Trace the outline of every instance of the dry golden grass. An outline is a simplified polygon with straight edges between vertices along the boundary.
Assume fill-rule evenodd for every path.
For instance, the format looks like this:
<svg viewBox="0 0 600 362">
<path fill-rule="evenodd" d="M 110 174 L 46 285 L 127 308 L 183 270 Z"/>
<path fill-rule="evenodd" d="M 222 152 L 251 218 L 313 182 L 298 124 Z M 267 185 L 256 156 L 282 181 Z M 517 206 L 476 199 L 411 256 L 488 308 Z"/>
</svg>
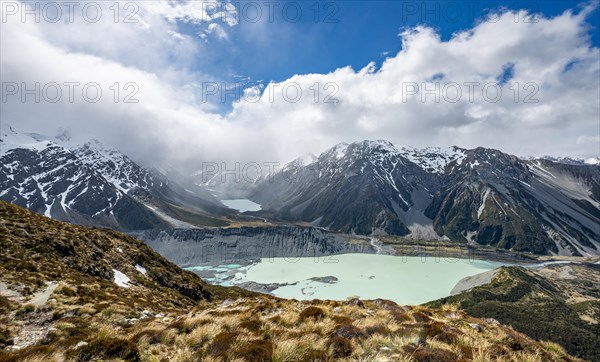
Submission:
<svg viewBox="0 0 600 362">
<path fill-rule="evenodd" d="M 469 317 L 452 307 L 435 310 L 422 307 L 408 309 L 386 301 L 362 301 L 361 307 L 348 302 L 301 302 L 275 299 L 267 296 L 241 299 L 231 303 L 216 302 L 199 306 L 174 318 L 149 318 L 129 326 L 125 324 L 126 316 L 114 313 L 111 318 L 86 315 L 89 331 L 85 336 L 59 334 L 43 352 L 31 347 L 20 352 L 25 361 L 79 360 L 93 356 L 106 361 L 119 360 L 120 356 L 136 356 L 131 360 L 150 361 L 286 361 L 460 361 L 575 361 L 557 344 L 545 342 L 536 342 L 504 326 Z M 71 331 L 80 321 L 69 322 L 69 317 L 55 324 L 58 331 Z M 400 323 L 394 316 L 401 309 L 412 318 Z M 74 349 L 75 344 L 84 341 L 96 347 Z"/>
</svg>

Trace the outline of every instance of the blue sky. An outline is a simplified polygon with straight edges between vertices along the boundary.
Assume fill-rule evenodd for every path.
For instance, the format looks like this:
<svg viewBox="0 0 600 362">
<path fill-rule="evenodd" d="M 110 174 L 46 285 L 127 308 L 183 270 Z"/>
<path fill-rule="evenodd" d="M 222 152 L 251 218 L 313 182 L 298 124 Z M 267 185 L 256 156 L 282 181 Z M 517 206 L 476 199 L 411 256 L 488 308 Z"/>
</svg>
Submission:
<svg viewBox="0 0 600 362">
<path fill-rule="evenodd" d="M 244 21 L 256 16 L 255 9 L 246 2 L 233 2 L 239 10 L 240 24 L 227 30 L 229 39 L 220 41 L 210 38 L 212 53 L 200 55 L 196 63 L 199 69 L 213 69 L 229 81 L 237 80 L 237 76 L 248 77 L 253 81 L 283 81 L 295 74 L 326 73 L 347 65 L 359 70 L 374 60 L 379 66 L 386 56 L 394 56 L 401 48 L 399 33 L 402 29 L 422 24 L 435 28 L 446 41 L 456 32 L 471 28 L 488 14 L 503 8 L 514 10 L 523 9 L 549 17 L 557 16 L 569 8 L 577 12 L 582 4 L 571 1 L 438 1 L 355 1 L 351 0 L 337 1 L 277 1 L 272 11 L 272 19 L 266 20 L 270 8 L 261 1 L 262 20 L 258 22 Z M 597 7 L 587 18 L 593 45 L 597 46 L 600 42 L 600 13 Z M 297 8 L 301 8 L 302 14 L 297 16 Z"/>
</svg>

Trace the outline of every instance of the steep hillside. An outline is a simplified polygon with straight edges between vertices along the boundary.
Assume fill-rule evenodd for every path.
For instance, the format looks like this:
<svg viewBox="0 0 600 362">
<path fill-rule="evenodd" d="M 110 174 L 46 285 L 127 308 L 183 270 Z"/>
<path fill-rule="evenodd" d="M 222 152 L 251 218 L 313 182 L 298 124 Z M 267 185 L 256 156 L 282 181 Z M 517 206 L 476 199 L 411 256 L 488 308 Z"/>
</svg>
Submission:
<svg viewBox="0 0 600 362">
<path fill-rule="evenodd" d="M 202 300 L 212 300 L 226 289 L 209 285 L 190 272 L 184 271 L 162 257 L 145 244 L 134 238 L 106 228 L 92 228 L 74 225 L 53 220 L 0 200 L 0 245 L 2 249 L 0 268 L 4 284 L 19 285 L 19 289 L 27 295 L 45 288 L 46 283 L 57 280 L 71 285 L 94 284 L 88 292 L 93 293 L 117 292 L 117 296 L 125 298 L 135 294 L 143 294 L 148 303 L 155 303 L 166 308 L 175 306 L 188 307 Z M 238 293 L 238 289 L 227 289 L 227 293 Z"/>
<path fill-rule="evenodd" d="M 452 240 L 496 246 L 501 248 L 543 254 L 549 252 L 558 253 L 558 248 L 547 234 L 534 206 L 529 206 L 528 202 L 536 203 L 535 199 L 529 196 L 527 188 L 534 182 L 526 164 L 517 158 L 495 150 L 480 148 L 466 152 L 464 163 L 453 165 L 444 176 L 444 186 L 435 193 L 431 205 L 425 210 L 425 214 L 433 219 L 434 227 L 439 234 L 448 236 Z"/>
<path fill-rule="evenodd" d="M 509 325 L 535 339 L 552 341 L 561 345 L 572 354 L 593 361 L 600 360 L 600 282 L 600 264 L 556 264 L 547 266 L 540 270 L 527 270 L 520 267 L 504 267 L 487 283 L 457 295 L 426 304 L 432 307 L 441 307 L 445 304 L 456 305 L 470 314 L 482 318 L 493 318 L 504 324 Z"/>
<path fill-rule="evenodd" d="M 3 302 L 16 308 L 13 315 L 19 323 L 11 323 L 4 338 L 5 345 L 10 340 L 19 347 L 25 347 L 48 338 L 58 343 L 69 343 L 65 340 L 76 334 L 83 338 L 93 333 L 90 328 L 95 318 L 111 318 L 118 316 L 130 319 L 140 315 L 146 310 L 160 311 L 164 313 L 178 313 L 204 302 L 253 294 L 237 288 L 225 288 L 209 285 L 192 273 L 182 270 L 156 253 L 141 241 L 109 229 L 91 228 L 55 221 L 0 200 L 0 293 Z"/>
<path fill-rule="evenodd" d="M 445 186 L 436 193 L 426 214 L 433 219 L 436 231 L 453 239 L 498 246 L 502 248 L 541 254 L 550 253 L 564 255 L 597 255 L 600 251 L 600 203 L 593 198 L 600 184 L 600 168 L 596 166 L 559 164 L 550 161 L 536 160 L 525 162 L 515 157 L 497 151 L 478 148 L 468 153 L 465 163 L 452 168 L 445 176 Z"/>
<path fill-rule="evenodd" d="M 52 220 L 5 202 L 0 204 L 0 361 L 282 361 L 378 360 L 383 361 L 451 361 L 480 360 L 515 361 L 576 361 L 555 344 L 534 342 L 529 338 L 493 321 L 474 318 L 453 307 L 435 308 L 402 306 L 386 300 L 363 301 L 359 300 L 298 302 L 249 293 L 238 289 L 209 286 L 192 273 L 186 272 L 168 262 L 137 240 L 110 230 L 76 226 Z"/>
</svg>

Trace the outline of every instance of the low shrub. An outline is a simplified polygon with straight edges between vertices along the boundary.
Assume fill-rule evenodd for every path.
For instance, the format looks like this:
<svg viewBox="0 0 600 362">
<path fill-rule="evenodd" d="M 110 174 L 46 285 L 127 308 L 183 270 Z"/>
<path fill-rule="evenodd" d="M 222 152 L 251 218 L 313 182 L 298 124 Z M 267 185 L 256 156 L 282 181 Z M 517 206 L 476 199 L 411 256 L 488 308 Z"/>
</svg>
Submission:
<svg viewBox="0 0 600 362">
<path fill-rule="evenodd" d="M 311 306 L 306 308 L 300 313 L 299 317 L 299 321 L 302 322 L 307 320 L 308 319 L 312 319 L 319 320 L 325 317 L 325 313 L 322 309 L 318 307 Z"/>
<path fill-rule="evenodd" d="M 364 333 L 369 336 L 377 334 L 382 335 L 387 335 L 391 333 L 390 329 L 387 327 L 381 324 L 377 324 L 377 325 L 367 327 L 364 329 Z"/>
<path fill-rule="evenodd" d="M 330 349 L 331 349 L 331 353 L 334 358 L 345 358 L 350 356 L 353 352 L 353 348 L 351 342 L 346 338 L 338 336 L 334 336 L 329 339 L 327 343 Z"/>
<path fill-rule="evenodd" d="M 30 304 L 26 304 L 22 306 L 15 312 L 15 316 L 18 318 L 20 318 L 26 315 L 35 311 L 35 306 L 34 306 Z"/>
<path fill-rule="evenodd" d="M 207 353 L 213 356 L 218 357 L 224 357 L 232 345 L 235 341 L 238 334 L 233 332 L 222 332 L 217 334 L 207 348 Z"/>
<path fill-rule="evenodd" d="M 260 320 L 256 319 L 250 319 L 248 320 L 242 321 L 239 325 L 239 327 L 246 329 L 252 332 L 259 332 L 262 328 L 263 324 Z"/>
<path fill-rule="evenodd" d="M 341 325 L 335 328 L 334 330 L 331 334 L 332 337 L 339 336 L 337 337 L 342 337 L 347 339 L 362 338 L 366 337 L 366 335 L 362 330 L 355 326 L 348 324 L 344 324 L 346 325 Z"/>
<path fill-rule="evenodd" d="M 429 322 L 431 319 L 428 315 L 422 312 L 416 312 L 412 315 L 416 322 L 425 323 Z"/>
<path fill-rule="evenodd" d="M 458 361 L 458 356 L 453 352 L 448 350 L 436 348 L 424 347 L 419 347 L 412 345 L 408 345 L 403 348 L 406 353 L 411 353 L 412 357 L 414 361 L 423 362 L 441 362 L 439 361 L 449 362 Z"/>
<path fill-rule="evenodd" d="M 259 362 L 270 361 L 272 360 L 274 347 L 270 341 L 260 340 L 253 340 L 244 343 L 235 351 L 235 355 L 244 359 L 249 362 Z"/>
<path fill-rule="evenodd" d="M 458 334 L 462 333 L 456 329 L 441 322 L 434 322 L 424 325 L 422 337 L 426 338 L 430 338 L 434 337 L 438 340 L 445 343 L 452 344 L 458 339 Z"/>
</svg>

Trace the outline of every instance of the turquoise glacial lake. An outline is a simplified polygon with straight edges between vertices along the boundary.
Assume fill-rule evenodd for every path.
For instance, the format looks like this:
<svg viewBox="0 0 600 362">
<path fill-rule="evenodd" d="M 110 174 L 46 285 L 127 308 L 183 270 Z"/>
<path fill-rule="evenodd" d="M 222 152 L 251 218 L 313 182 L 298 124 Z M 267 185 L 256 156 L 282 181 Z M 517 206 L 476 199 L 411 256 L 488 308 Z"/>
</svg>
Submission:
<svg viewBox="0 0 600 362">
<path fill-rule="evenodd" d="M 275 283 L 286 284 L 273 290 L 272 294 L 279 297 L 298 300 L 321 299 L 343 300 L 349 297 L 356 296 L 362 299 L 373 299 L 380 298 L 392 300 L 400 304 L 418 304 L 448 296 L 455 285 L 463 278 L 494 269 L 505 264 L 497 262 L 468 259 L 425 257 L 412 257 L 366 254 L 344 254 L 324 257 L 286 258 L 269 258 L 248 266 L 229 269 L 229 273 L 223 274 L 223 280 L 210 280 L 214 284 L 235 285 L 250 281 L 265 284 Z M 221 266 L 224 272 L 229 268 Z"/>
</svg>

